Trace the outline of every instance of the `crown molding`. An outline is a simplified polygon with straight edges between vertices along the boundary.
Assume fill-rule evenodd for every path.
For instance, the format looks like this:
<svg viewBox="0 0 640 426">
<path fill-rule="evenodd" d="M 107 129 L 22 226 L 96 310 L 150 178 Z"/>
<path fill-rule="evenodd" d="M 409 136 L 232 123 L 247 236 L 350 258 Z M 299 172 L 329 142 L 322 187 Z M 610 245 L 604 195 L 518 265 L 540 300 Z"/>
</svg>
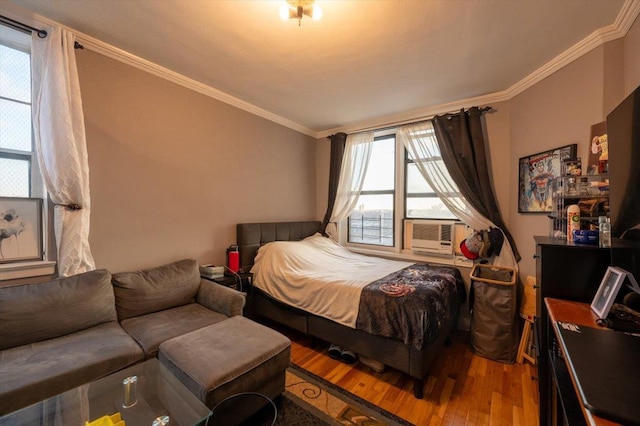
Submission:
<svg viewBox="0 0 640 426">
<path fill-rule="evenodd" d="M 350 133 L 403 124 L 430 118 L 436 115 L 474 106 L 488 105 L 492 103 L 506 101 L 511 99 L 602 44 L 625 36 L 640 13 L 640 0 L 626 0 L 614 23 L 595 31 L 584 39 L 577 43 L 507 89 L 489 94 L 403 113 L 387 116 L 348 126 L 343 126 L 317 132 L 317 139 L 323 138 L 338 132 Z"/>
<path fill-rule="evenodd" d="M 134 67 L 169 81 L 240 109 L 296 131 L 312 137 L 316 137 L 316 132 L 306 127 L 235 97 L 205 84 L 192 79 L 159 65 L 89 36 L 76 32 L 78 41 L 86 48 L 102 55 Z"/>
<path fill-rule="evenodd" d="M 640 0 L 627 0 L 624 4 L 614 23 L 608 26 L 597 30 L 562 53 L 506 90 L 509 99 L 521 93 L 572 62 L 604 43 L 624 37 L 631 27 L 640 12 Z"/>
<path fill-rule="evenodd" d="M 342 126 L 317 132 L 317 139 L 325 138 L 331 135 L 339 132 L 350 133 L 369 131 L 394 126 L 398 126 L 432 118 L 437 115 L 442 114 L 456 112 L 464 108 L 468 108 L 474 106 L 484 106 L 492 103 L 501 102 L 509 99 L 507 91 L 501 91 L 490 94 L 434 106 L 414 110 L 358 123 L 350 126 Z"/>
<path fill-rule="evenodd" d="M 627 34 L 633 24 L 640 13 L 640 0 L 627 0 L 624 4 L 613 25 L 621 31 L 623 36 Z"/>
<path fill-rule="evenodd" d="M 386 116 L 352 125 L 317 131 L 256 106 L 226 93 L 120 49 L 71 28 L 65 27 L 76 34 L 77 39 L 87 49 L 134 67 L 250 113 L 317 139 L 326 137 L 337 132 L 347 133 L 404 124 L 414 121 L 430 118 L 434 115 L 445 113 L 476 105 L 487 105 L 491 103 L 506 101 L 516 96 L 595 48 L 605 43 L 625 36 L 640 13 L 640 0 L 626 0 L 613 24 L 597 30 L 524 78 L 505 90 L 471 98 Z M 14 19 L 23 20 L 33 26 L 56 25 L 60 24 L 42 16 L 32 13 L 5 1 L 0 1 L 0 9 Z"/>
</svg>

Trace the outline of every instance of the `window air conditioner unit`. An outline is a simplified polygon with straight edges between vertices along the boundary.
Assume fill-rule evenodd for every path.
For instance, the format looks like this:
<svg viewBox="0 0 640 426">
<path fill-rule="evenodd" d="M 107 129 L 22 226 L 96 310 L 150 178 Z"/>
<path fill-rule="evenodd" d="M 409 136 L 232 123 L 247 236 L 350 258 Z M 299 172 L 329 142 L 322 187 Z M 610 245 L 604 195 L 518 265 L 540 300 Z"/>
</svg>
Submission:
<svg viewBox="0 0 640 426">
<path fill-rule="evenodd" d="M 404 248 L 416 252 L 422 252 L 451 255 L 453 254 L 454 226 L 455 222 L 451 221 L 431 220 L 404 220 Z"/>
</svg>

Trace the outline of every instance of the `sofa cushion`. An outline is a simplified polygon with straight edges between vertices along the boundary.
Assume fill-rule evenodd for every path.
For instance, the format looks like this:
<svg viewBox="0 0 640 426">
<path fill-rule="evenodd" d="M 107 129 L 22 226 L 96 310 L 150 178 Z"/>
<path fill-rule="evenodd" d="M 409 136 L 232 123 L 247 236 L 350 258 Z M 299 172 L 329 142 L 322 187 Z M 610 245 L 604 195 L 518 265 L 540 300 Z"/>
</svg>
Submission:
<svg viewBox="0 0 640 426">
<path fill-rule="evenodd" d="M 0 366 L 0 416 L 107 375 L 142 360 L 143 356 L 141 348 L 120 326 L 117 322 L 112 321 L 62 337 L 43 341 L 2 351 Z"/>
<path fill-rule="evenodd" d="M 97 270 L 44 283 L 18 285 L 0 288 L 0 349 L 6 349 L 43 340 L 54 338 L 92 327 L 99 324 L 116 320 L 116 314 L 113 288 L 111 284 L 111 274 L 105 270 Z"/>
<path fill-rule="evenodd" d="M 228 317 L 220 313 L 212 311 L 196 303 L 186 305 L 129 319 L 122 321 L 121 325 L 138 343 L 143 349 L 147 359 L 157 356 L 159 345 L 167 340 L 224 320 Z"/>
<path fill-rule="evenodd" d="M 130 318 L 188 304 L 194 302 L 200 283 L 200 275 L 197 261 L 189 258 L 169 264 L 135 272 L 125 272 L 113 274 L 112 282 L 114 286 L 117 312 L 119 321 Z"/>
</svg>

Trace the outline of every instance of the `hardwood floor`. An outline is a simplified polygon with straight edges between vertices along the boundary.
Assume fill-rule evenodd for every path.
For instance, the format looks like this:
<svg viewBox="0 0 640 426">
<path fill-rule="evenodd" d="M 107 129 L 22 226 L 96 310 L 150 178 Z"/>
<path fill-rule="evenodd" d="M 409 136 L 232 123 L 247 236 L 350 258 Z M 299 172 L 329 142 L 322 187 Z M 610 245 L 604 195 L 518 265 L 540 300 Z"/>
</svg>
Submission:
<svg viewBox="0 0 640 426">
<path fill-rule="evenodd" d="M 469 333 L 458 331 L 451 345 L 444 348 L 431 370 L 431 374 L 426 382 L 424 400 L 414 398 L 412 390 L 413 382 L 404 374 L 388 368 L 382 373 L 377 373 L 359 362 L 350 366 L 327 355 L 328 344 L 317 339 L 315 348 L 310 338 L 284 328 L 282 332 L 292 339 L 292 362 L 297 365 L 374 404 L 416 425 L 538 425 L 538 398 L 536 369 L 528 363 L 507 365 L 474 355 L 469 346 Z"/>
</svg>

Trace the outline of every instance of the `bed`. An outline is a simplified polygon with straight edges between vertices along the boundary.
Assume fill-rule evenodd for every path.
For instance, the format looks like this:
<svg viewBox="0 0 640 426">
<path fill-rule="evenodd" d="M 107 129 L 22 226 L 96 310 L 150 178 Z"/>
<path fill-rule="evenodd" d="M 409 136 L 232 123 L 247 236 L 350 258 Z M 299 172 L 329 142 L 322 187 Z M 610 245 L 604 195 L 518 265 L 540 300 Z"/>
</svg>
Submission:
<svg viewBox="0 0 640 426">
<path fill-rule="evenodd" d="M 416 398 L 422 398 L 425 379 L 432 362 L 455 328 L 460 310 L 466 294 L 460 272 L 454 267 L 421 265 L 353 254 L 329 239 L 317 234 L 320 230 L 320 221 L 302 222 L 248 223 L 237 225 L 237 238 L 242 271 L 253 271 L 251 306 L 254 315 L 272 320 L 311 336 L 346 348 L 408 374 L 413 380 L 413 390 Z M 349 266 L 326 263 L 325 258 L 331 263 L 336 258 Z M 351 272 L 349 279 L 340 274 L 340 269 Z M 298 253 L 295 258 L 290 257 L 292 247 Z M 331 290 L 325 291 L 330 282 Z"/>
</svg>

